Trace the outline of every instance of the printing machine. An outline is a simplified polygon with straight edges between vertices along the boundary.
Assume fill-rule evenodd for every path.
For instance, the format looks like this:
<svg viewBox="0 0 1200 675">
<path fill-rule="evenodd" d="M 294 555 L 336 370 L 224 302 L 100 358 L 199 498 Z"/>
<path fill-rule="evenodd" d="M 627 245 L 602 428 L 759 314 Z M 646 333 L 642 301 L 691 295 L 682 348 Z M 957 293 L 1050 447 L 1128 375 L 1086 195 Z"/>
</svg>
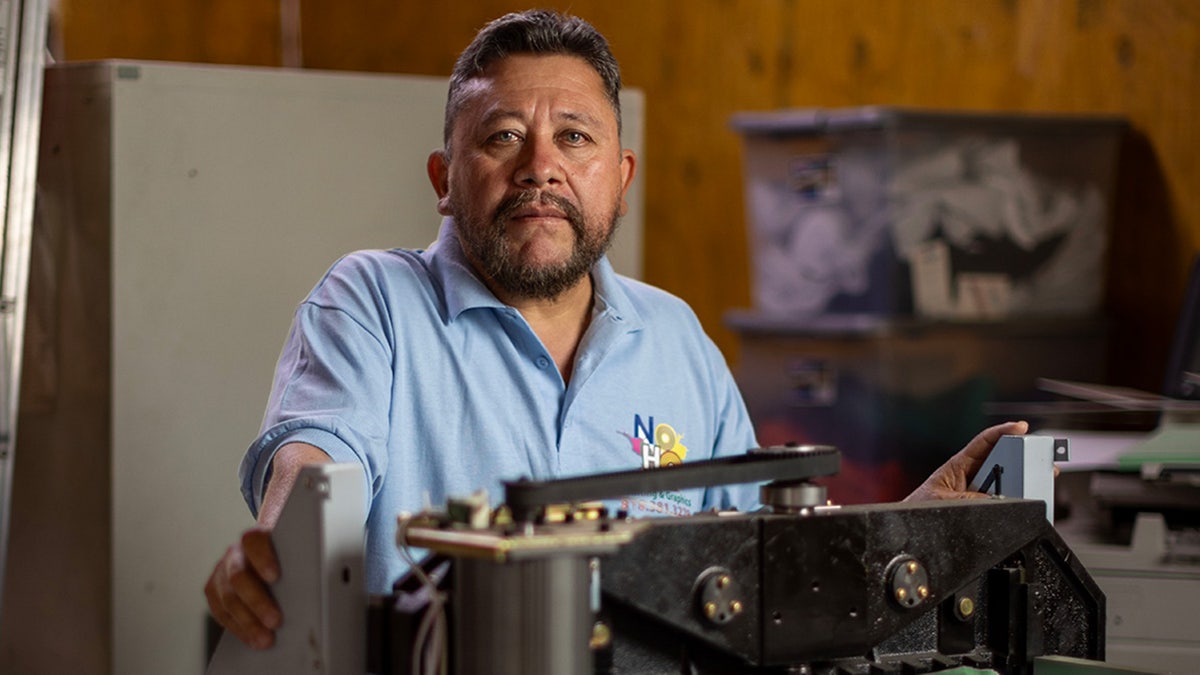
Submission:
<svg viewBox="0 0 1200 675">
<path fill-rule="evenodd" d="M 274 533 L 284 575 L 273 589 L 286 618 L 273 649 L 257 653 L 226 635 L 209 665 L 210 675 L 270 672 L 347 674 L 486 673 L 554 674 L 645 673 L 845 675 L 988 670 L 1016 675 L 1032 672 L 1047 657 L 1096 661 L 1105 657 L 1105 596 L 1049 521 L 1043 501 L 1023 499 L 972 499 L 859 506 L 829 505 L 815 479 L 836 473 L 841 455 L 828 446 L 758 448 L 741 457 L 690 463 L 662 470 L 622 472 L 544 482 L 506 482 L 504 505 L 493 510 L 483 494 L 451 500 L 444 510 L 399 517 L 398 546 L 428 551 L 386 596 L 366 597 L 361 577 L 364 489 L 361 468 L 342 465 L 306 467 Z M 764 509 L 754 513 L 710 512 L 687 517 L 634 519 L 606 510 L 599 500 L 666 489 L 760 481 Z"/>
</svg>

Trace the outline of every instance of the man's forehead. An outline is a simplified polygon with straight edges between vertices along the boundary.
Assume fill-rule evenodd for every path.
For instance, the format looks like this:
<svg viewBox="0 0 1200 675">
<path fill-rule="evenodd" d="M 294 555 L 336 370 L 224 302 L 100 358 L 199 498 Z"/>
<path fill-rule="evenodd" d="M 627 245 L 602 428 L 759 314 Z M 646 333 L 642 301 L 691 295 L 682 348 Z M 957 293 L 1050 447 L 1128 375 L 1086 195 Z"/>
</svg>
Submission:
<svg viewBox="0 0 1200 675">
<path fill-rule="evenodd" d="M 586 71 L 596 78 L 603 88 L 600 74 L 591 63 L 581 56 L 575 54 L 554 52 L 542 53 L 515 52 L 491 61 L 475 78 L 483 78 L 492 76 L 501 71 L 509 71 L 527 69 L 536 69 L 573 70 Z"/>
<path fill-rule="evenodd" d="M 564 108 L 550 111 L 550 118 L 557 122 L 576 123 L 589 126 L 604 124 L 607 120 L 582 109 Z M 479 123 L 484 126 L 511 120 L 520 121 L 525 120 L 527 116 L 527 111 L 522 109 L 505 107 L 498 105 L 487 109 L 479 119 Z"/>
<path fill-rule="evenodd" d="M 530 90 L 543 89 L 555 90 L 574 95 L 597 106 L 611 107 L 602 77 L 586 60 L 572 55 L 554 54 L 515 54 L 507 56 L 492 63 L 479 74 L 464 82 L 460 89 L 465 105 L 478 105 L 481 101 L 488 107 L 505 108 L 505 97 L 510 95 L 515 98 Z"/>
</svg>

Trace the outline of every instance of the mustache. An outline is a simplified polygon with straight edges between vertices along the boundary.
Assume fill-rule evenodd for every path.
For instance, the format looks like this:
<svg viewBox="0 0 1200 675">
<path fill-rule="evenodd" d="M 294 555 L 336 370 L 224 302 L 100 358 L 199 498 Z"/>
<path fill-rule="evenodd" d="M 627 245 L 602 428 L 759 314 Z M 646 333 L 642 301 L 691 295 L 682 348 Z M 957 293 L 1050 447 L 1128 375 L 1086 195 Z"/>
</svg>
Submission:
<svg viewBox="0 0 1200 675">
<path fill-rule="evenodd" d="M 567 198 L 547 192 L 534 189 L 529 189 L 515 193 L 504 199 L 497 206 L 493 222 L 500 224 L 506 222 L 512 218 L 516 212 L 534 203 L 553 207 L 563 212 L 565 216 L 577 233 L 582 234 L 584 224 L 583 215 L 577 206 Z"/>
</svg>

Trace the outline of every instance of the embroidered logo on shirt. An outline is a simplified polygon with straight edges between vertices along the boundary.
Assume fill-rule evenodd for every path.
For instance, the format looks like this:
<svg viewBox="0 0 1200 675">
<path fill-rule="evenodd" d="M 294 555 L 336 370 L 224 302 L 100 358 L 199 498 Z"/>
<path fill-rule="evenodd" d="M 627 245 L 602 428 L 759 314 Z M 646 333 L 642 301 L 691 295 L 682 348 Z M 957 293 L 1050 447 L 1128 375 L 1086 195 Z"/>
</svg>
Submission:
<svg viewBox="0 0 1200 675">
<path fill-rule="evenodd" d="M 670 424 L 664 423 L 655 424 L 654 416 L 649 416 L 644 420 L 640 415 L 634 414 L 633 435 L 618 431 L 630 441 L 633 452 L 641 457 L 643 470 L 681 464 L 686 457 L 688 451 L 686 446 L 682 443 L 683 435 L 677 432 Z"/>
<path fill-rule="evenodd" d="M 644 417 L 634 414 L 633 434 L 617 431 L 629 440 L 633 453 L 640 458 L 643 469 L 654 469 L 682 464 L 689 452 L 683 441 L 683 434 L 667 423 L 656 423 L 653 416 Z M 679 490 L 624 498 L 621 502 L 621 509 L 635 515 L 667 515 L 684 516 L 693 514 L 693 500 Z"/>
</svg>

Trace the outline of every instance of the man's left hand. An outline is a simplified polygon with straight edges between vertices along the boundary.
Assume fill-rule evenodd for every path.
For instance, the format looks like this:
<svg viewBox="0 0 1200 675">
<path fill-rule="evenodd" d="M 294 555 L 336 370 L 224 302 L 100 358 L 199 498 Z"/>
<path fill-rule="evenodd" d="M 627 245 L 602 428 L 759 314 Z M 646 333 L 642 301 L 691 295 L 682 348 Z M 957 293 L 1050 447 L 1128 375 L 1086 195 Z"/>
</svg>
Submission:
<svg viewBox="0 0 1200 675">
<path fill-rule="evenodd" d="M 986 498 L 987 494 L 968 489 L 970 483 L 1000 438 L 1005 435 L 1023 435 L 1028 433 L 1028 424 L 1023 421 L 1000 424 L 987 428 L 974 437 L 967 445 L 936 470 L 915 490 L 904 501 L 940 499 Z"/>
</svg>

